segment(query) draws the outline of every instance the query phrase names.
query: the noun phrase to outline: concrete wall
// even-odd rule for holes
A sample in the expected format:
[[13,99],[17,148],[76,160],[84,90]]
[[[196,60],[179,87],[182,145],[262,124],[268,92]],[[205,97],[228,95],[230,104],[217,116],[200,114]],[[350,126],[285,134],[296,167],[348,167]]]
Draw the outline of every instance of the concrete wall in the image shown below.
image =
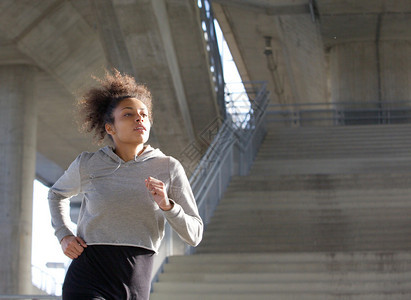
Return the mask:
[[370,42],[368,43],[357,43],[337,45],[330,49],[329,58],[329,69],[332,103],[337,104],[341,102],[374,102],[378,101],[378,69],[376,55],[375,43]]
[[411,96],[411,41],[387,41],[380,44],[380,54],[381,62],[380,60],[381,76],[381,96],[382,100],[393,101],[411,101]]
[[286,74],[285,78],[289,83],[292,88],[292,96],[295,103],[315,103],[324,102],[328,98],[325,56],[322,39],[319,27],[317,23],[313,22],[311,16],[307,15],[296,15],[292,16],[282,16],[278,17],[278,27],[281,32],[281,38],[282,52],[286,66]]
[[336,104],[343,102],[351,102],[360,103],[375,102],[376,108],[378,102],[395,101],[411,101],[411,90],[410,86],[411,78],[411,61],[409,53],[411,53],[411,43],[408,41],[382,41],[377,46],[375,42],[359,42],[343,44],[339,44],[331,48],[329,54],[329,62],[332,102]]

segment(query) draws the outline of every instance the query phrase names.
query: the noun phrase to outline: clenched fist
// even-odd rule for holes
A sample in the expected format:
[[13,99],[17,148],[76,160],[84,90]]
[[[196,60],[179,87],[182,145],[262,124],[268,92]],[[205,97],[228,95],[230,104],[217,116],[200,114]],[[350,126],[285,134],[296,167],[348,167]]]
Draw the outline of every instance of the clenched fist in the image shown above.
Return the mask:
[[150,176],[145,181],[146,186],[149,191],[153,197],[153,199],[158,205],[162,210],[167,211],[172,209],[173,208],[173,204],[168,198],[165,184],[161,181],[157,179]]

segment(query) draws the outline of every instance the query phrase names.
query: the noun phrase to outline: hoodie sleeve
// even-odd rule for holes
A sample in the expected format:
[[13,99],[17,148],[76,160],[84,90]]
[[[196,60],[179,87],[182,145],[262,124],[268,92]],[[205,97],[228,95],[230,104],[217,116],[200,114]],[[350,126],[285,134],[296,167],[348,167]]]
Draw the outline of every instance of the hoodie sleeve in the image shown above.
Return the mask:
[[190,186],[188,179],[182,166],[176,159],[170,157],[170,176],[171,180],[168,197],[175,203],[172,209],[168,211],[164,211],[164,214],[168,222],[171,226],[186,243],[195,247],[201,242],[203,233],[203,222],[199,214],[195,199]]
[[70,211],[69,198],[80,193],[81,189],[80,170],[79,172],[81,155],[79,155],[71,164],[65,172],[49,190],[48,195],[48,199],[51,215],[52,225],[55,230],[55,234],[59,241],[60,242],[66,235],[75,235],[71,229],[72,223],[70,217]]

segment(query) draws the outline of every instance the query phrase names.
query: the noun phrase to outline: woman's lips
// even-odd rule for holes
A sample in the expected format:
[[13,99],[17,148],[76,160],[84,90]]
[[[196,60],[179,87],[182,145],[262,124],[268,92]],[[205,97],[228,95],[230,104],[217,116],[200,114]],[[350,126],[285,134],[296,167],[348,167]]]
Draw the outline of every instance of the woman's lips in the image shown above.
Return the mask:
[[135,127],[134,130],[141,131],[146,131],[146,129],[143,125],[139,125]]

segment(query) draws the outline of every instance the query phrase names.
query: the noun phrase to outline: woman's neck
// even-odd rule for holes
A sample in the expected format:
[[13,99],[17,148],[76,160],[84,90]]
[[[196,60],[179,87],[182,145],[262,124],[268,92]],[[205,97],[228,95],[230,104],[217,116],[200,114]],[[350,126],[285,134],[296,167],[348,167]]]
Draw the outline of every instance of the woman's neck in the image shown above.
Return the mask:
[[140,144],[135,146],[125,145],[115,145],[115,147],[114,151],[118,157],[119,156],[125,162],[132,160],[134,160],[136,156],[138,156],[143,153],[146,147],[144,144]]

